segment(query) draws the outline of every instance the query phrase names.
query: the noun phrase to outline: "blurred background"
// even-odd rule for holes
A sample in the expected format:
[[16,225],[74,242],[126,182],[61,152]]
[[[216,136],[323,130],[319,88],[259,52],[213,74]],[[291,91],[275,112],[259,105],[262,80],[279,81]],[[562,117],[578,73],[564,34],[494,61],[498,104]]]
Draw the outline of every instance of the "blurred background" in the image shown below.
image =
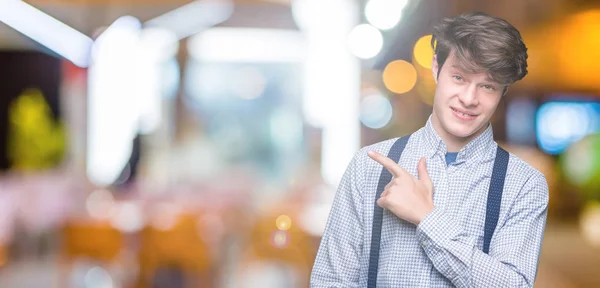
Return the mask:
[[355,152],[363,146],[410,133],[422,127],[429,116],[435,84],[431,75],[430,27],[442,17],[478,10],[502,17],[520,29],[529,49],[529,76],[510,88],[493,119],[496,142],[543,172],[550,184],[550,209],[536,287],[600,287],[600,85],[600,1],[568,0],[518,0],[496,1],[464,0],[169,0],[0,0],[0,287],[306,287],[338,181]]

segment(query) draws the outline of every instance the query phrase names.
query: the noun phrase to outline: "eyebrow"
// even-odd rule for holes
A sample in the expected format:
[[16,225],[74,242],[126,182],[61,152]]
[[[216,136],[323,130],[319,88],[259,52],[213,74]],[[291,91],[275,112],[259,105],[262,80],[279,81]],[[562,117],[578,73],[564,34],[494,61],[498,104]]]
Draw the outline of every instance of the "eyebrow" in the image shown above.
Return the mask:
[[487,77],[484,79],[488,82],[491,82],[491,84],[500,85],[502,84],[499,83],[495,80],[491,78]]
[[[456,69],[460,71],[459,72],[466,74],[472,74],[472,73],[466,70],[461,66],[456,64],[452,64],[451,67]],[[484,81],[491,82],[490,84],[492,84],[500,86],[505,86],[503,85],[492,78],[488,76],[484,79],[486,80]]]
[[488,83],[496,86],[503,87],[507,85],[500,83],[497,81],[489,77],[486,77],[485,81],[486,79],[486,81],[491,83]]

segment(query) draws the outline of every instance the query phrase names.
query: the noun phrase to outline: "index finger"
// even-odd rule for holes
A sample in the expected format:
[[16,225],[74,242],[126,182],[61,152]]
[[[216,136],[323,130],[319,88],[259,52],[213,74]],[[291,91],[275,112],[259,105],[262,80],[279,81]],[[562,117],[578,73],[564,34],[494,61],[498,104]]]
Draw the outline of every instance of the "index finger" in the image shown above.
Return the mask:
[[398,165],[395,161],[374,151],[368,151],[368,156],[374,160],[379,163],[391,173],[394,178],[397,178],[401,176],[406,174],[407,172]]

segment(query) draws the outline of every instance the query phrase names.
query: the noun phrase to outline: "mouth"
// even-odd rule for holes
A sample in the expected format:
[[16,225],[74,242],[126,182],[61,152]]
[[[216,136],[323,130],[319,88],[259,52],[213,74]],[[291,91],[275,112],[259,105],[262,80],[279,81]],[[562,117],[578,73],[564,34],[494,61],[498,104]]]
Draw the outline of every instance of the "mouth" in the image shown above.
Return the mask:
[[458,110],[452,107],[450,107],[452,110],[454,115],[463,120],[472,120],[476,118],[478,116],[475,114],[470,114],[464,111]]

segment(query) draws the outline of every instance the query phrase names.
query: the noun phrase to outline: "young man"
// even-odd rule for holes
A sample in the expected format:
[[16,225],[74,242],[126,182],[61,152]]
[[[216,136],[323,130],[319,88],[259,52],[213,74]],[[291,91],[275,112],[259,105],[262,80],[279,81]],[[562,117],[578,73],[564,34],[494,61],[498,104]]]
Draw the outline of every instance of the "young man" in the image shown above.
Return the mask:
[[[445,19],[434,28],[432,44],[436,41],[432,72],[437,83],[432,113],[424,127],[409,136],[398,161],[385,157],[398,138],[381,142],[361,149],[350,163],[339,185],[311,275],[311,287],[378,287],[533,287],[546,220],[549,196],[547,182],[542,174],[514,155],[504,152],[504,161],[497,160],[502,151],[494,140],[490,120],[509,85],[523,78],[527,73],[527,50],[518,31],[506,21],[479,12]],[[488,199],[491,187],[500,191],[498,200]],[[382,167],[389,171],[391,181],[378,182],[383,176]],[[377,209],[383,211],[377,228],[373,223]],[[493,176],[496,161],[505,171]],[[486,220],[495,225],[489,230]],[[494,218],[490,211],[499,211]],[[375,199],[379,188],[381,196]]]

